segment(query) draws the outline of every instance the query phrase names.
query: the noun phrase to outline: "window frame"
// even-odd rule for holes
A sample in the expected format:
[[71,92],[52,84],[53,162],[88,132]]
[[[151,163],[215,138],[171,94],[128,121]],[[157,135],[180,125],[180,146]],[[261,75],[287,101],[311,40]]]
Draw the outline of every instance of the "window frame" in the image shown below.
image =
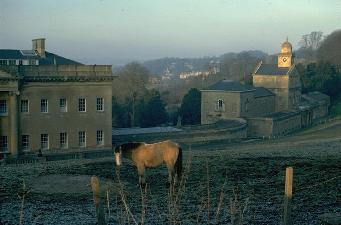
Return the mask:
[[96,100],[96,111],[101,112],[105,111],[104,110],[104,98],[102,97],[97,97]]
[[[67,105],[67,99],[65,98],[60,98],[59,101],[59,111],[63,113],[68,112],[68,106],[67,108],[68,103]],[[65,104],[63,107],[62,104],[62,100],[65,100]]]
[[[8,112],[8,103],[7,99],[0,99],[0,114],[7,114]],[[1,104],[4,103],[6,104]],[[5,110],[2,110],[3,109]]]
[[[86,98],[80,97],[82,98],[78,98],[78,111],[81,112],[86,112],[86,107],[87,109],[86,104]],[[82,101],[84,100],[84,102],[80,102]]]
[[[48,111],[48,99],[41,99],[40,102],[40,112],[43,113],[48,113],[49,109]],[[46,101],[46,111],[43,111],[43,101]]]
[[86,142],[86,132],[84,131],[79,131],[78,134],[78,144],[80,148],[85,148],[87,143]]
[[[59,142],[61,150],[62,149],[67,149],[68,147],[68,137],[67,132],[64,132],[60,133],[59,138]],[[63,140],[65,141],[62,141]]]
[[4,135],[0,136],[0,152],[8,152],[8,136]]
[[[20,103],[20,112],[23,113],[29,113],[29,100],[27,99],[22,99]],[[27,105],[25,107],[26,107],[26,111],[23,111],[24,108],[23,102],[27,102]]]
[[[28,151],[30,150],[29,145],[29,135],[21,135],[21,147],[23,151]],[[26,139],[24,142],[24,136],[25,138],[26,136],[25,140]]]
[[96,142],[97,146],[103,146],[104,144],[104,134],[103,130],[97,130],[96,133]]
[[219,111],[220,112],[225,111],[225,103],[223,99],[218,99],[215,104],[215,111]]
[[[48,150],[49,148],[49,134],[44,133],[46,134],[41,134],[40,143],[40,149],[43,150]],[[44,140],[45,138],[46,136],[46,140]],[[44,143],[46,143],[46,147],[45,145]]]

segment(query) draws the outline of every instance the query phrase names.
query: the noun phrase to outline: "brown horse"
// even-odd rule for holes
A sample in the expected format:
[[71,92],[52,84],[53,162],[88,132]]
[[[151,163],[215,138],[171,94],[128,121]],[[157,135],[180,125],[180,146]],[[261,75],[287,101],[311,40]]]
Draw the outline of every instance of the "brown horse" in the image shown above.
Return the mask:
[[117,146],[114,151],[115,153],[115,158],[116,166],[120,166],[122,163],[122,157],[131,160],[137,168],[139,177],[139,185],[145,185],[145,167],[158,167],[164,162],[168,169],[169,178],[169,182],[172,183],[175,176],[175,170],[178,177],[182,176],[181,175],[182,167],[182,150],[178,143],[168,140],[160,142],[157,143],[149,144],[142,142],[135,142],[127,143]]

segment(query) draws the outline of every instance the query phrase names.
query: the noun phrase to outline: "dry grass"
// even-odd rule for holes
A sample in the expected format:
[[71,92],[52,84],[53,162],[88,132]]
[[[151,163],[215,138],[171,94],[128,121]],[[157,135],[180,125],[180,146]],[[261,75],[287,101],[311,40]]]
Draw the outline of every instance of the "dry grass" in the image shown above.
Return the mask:
[[280,140],[240,145],[227,145],[214,142],[184,150],[184,174],[170,188],[166,187],[167,175],[167,168],[147,169],[147,188],[142,190],[136,185],[138,182],[136,169],[128,164],[121,168],[119,180],[115,172],[113,159],[83,160],[75,160],[43,163],[15,166],[0,166],[0,222],[7,224],[19,223],[18,213],[22,209],[22,223],[41,224],[60,224],[61,222],[71,224],[95,224],[94,209],[91,192],[75,192],[76,188],[69,192],[57,192],[49,193],[48,190],[34,189],[24,198],[24,207],[21,207],[23,201],[16,196],[23,191],[23,178],[27,187],[34,187],[34,183],[47,176],[53,175],[57,182],[59,174],[63,178],[68,177],[86,177],[89,184],[89,175],[97,175],[104,187],[103,200],[106,210],[106,220],[108,224],[230,224],[235,220],[235,224],[279,224],[281,220],[283,197],[285,167],[289,165],[294,167],[293,219],[298,225],[318,224],[318,215],[329,212],[336,213],[341,211],[338,205],[340,183],[338,178],[341,174],[341,142],[330,138],[330,134],[326,131],[310,134],[315,139],[310,139],[300,136]]
[[149,209],[154,209],[158,214],[148,214],[149,216],[156,217],[158,222],[160,222],[172,225],[185,224],[184,221],[188,221],[188,218],[193,218],[189,224],[222,224],[222,221],[230,220],[233,225],[242,225],[245,212],[246,212],[248,203],[248,197],[242,203],[237,192],[237,188],[233,189],[233,196],[228,199],[226,191],[226,178],[220,189],[220,194],[218,199],[211,199],[209,163],[206,159],[206,179],[204,187],[206,191],[201,193],[205,194],[201,198],[201,203],[191,212],[182,212],[182,210],[186,209],[186,202],[182,201],[182,198],[190,188],[186,184],[191,175],[192,156],[189,156],[185,166],[181,178],[176,177],[173,183],[169,185],[167,196],[167,213],[160,213],[161,210],[159,205],[149,205],[147,200],[156,197],[151,194],[148,183],[143,189],[140,185],[140,211],[135,206],[133,210],[128,201],[126,189],[121,180],[118,169],[116,172],[116,176],[119,187],[119,191],[118,195],[121,203],[116,202],[115,208],[111,209],[107,203],[108,211],[119,211],[122,205],[124,209],[123,217],[117,218],[115,224],[145,224],[146,220],[146,211]]

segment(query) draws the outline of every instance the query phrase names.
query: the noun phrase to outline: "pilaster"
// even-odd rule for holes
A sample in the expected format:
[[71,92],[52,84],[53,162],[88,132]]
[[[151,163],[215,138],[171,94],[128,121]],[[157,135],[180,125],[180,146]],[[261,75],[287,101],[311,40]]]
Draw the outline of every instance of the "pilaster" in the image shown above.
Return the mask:
[[13,157],[17,157],[19,152],[18,149],[18,138],[19,134],[18,129],[19,131],[18,114],[18,96],[17,98],[18,92],[10,92],[9,95],[9,107],[10,127],[10,152],[12,156]]

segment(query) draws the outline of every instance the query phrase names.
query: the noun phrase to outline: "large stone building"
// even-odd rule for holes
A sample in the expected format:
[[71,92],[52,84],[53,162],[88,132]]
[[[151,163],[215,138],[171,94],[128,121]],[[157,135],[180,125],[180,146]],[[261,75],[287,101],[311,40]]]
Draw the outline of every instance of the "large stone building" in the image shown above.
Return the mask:
[[46,151],[66,149],[86,149],[103,148],[111,146],[112,142],[111,127],[111,113],[112,83],[113,77],[111,65],[84,65],[75,61],[61,57],[55,54],[45,51],[45,39],[36,39],[32,41],[33,46],[32,50],[0,50],[0,157],[10,155],[15,157],[25,152],[35,152],[39,150]]
[[278,55],[278,60],[277,64],[265,64],[261,62],[258,64],[253,74],[253,86],[242,84],[238,82],[230,80],[223,80],[205,89],[201,90],[202,95],[201,114],[201,124],[209,124],[223,119],[244,118],[248,122],[248,136],[274,136],[283,135],[311,124],[315,121],[327,115],[330,101],[328,96],[318,92],[308,93],[301,96],[301,84],[299,74],[295,67],[291,44],[286,40],[281,47],[281,51]]

